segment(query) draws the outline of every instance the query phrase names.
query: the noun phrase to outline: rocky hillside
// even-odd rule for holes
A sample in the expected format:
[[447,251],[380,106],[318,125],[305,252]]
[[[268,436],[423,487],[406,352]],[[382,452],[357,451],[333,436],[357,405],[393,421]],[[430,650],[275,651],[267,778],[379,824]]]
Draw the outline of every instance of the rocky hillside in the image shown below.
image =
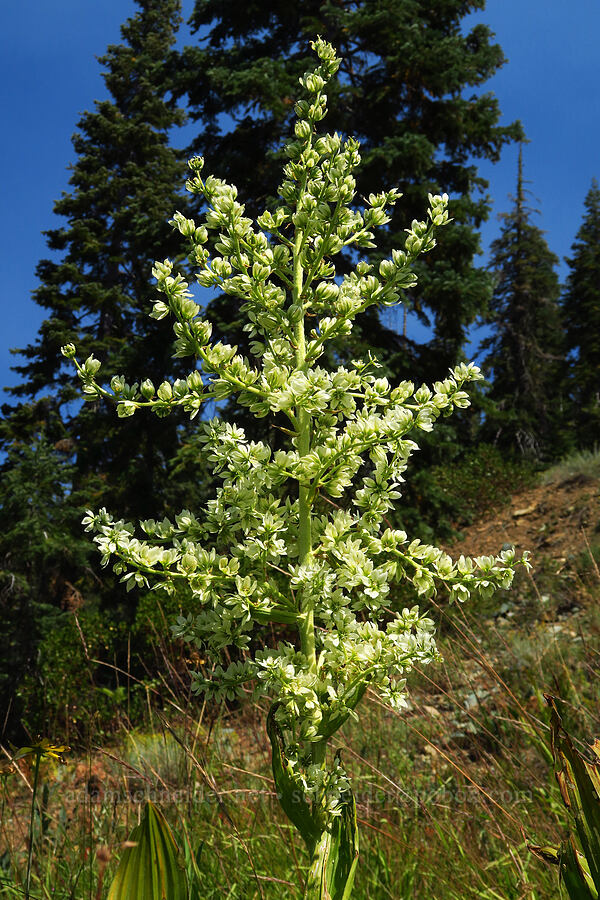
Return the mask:
[[503,543],[513,544],[519,551],[530,550],[534,567],[537,561],[551,559],[555,564],[557,574],[583,552],[600,541],[600,479],[579,472],[549,483],[539,485],[514,495],[509,505],[497,513],[484,517],[466,530],[462,539],[449,547],[451,554],[477,555],[495,553]]

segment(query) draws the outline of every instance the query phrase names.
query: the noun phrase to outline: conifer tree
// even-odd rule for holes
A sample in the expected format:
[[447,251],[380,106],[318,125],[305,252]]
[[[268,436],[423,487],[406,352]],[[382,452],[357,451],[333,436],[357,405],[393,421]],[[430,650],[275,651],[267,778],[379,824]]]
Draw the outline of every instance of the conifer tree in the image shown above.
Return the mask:
[[564,356],[562,326],[558,301],[560,290],[555,267],[559,259],[550,251],[541,229],[532,223],[532,211],[526,204],[521,150],[519,154],[517,191],[511,211],[502,215],[501,235],[493,242],[491,265],[495,279],[493,297],[485,321],[493,327],[493,332],[481,345],[488,353],[485,364],[492,381],[488,397],[492,404],[486,418],[485,429],[487,436],[501,447],[533,459],[548,458],[560,452],[562,407],[559,391]]
[[568,388],[571,401],[570,420],[577,445],[583,448],[592,446],[600,440],[600,189],[595,178],[585,200],[585,216],[572,247],[572,255],[567,261],[570,269],[562,299],[562,308],[565,325],[567,350],[572,354],[569,370]]
[[166,460],[173,455],[177,444],[177,422],[169,428],[160,427],[148,416],[133,427],[116,429],[109,416],[71,404],[76,394],[72,373],[60,363],[59,346],[72,338],[125,374],[143,367],[157,382],[173,371],[172,348],[156,328],[148,329],[145,323],[149,298],[152,294],[151,263],[157,253],[174,249],[172,228],[167,224],[173,209],[183,205],[180,186],[186,165],[180,153],[169,146],[169,132],[185,119],[172,94],[174,71],[173,45],[180,20],[180,0],[136,0],[140,10],[121,28],[123,43],[111,46],[100,60],[110,96],[82,115],[72,142],[77,158],[70,177],[70,188],[55,204],[54,210],[65,222],[47,232],[47,245],[55,258],[42,260],[36,270],[40,283],[34,294],[35,301],[49,312],[34,343],[19,351],[26,361],[14,368],[23,381],[10,392],[21,402],[16,406],[5,406],[2,432],[5,446],[45,426],[53,439],[70,440],[75,454],[75,484],[97,474],[96,491],[123,508],[143,512],[145,508],[161,508],[160,493]]
[[[191,29],[202,36],[200,46],[186,48],[183,57],[181,90],[188,93],[190,114],[202,128],[192,149],[202,153],[214,173],[235,183],[250,214],[255,214],[277,194],[283,138],[288,132],[298,80],[309,61],[305,47],[317,33],[336,44],[344,61],[337,81],[329,88],[331,126],[342,134],[355,134],[361,142],[363,163],[358,186],[359,196],[367,197],[383,180],[404,192],[373,262],[402,244],[405,222],[418,217],[429,192],[448,191],[455,227],[441,239],[434,259],[419,264],[419,289],[410,301],[420,318],[433,326],[433,338],[421,347],[381,325],[375,309],[363,316],[354,336],[337,348],[342,359],[364,351],[353,339],[361,333],[366,345],[375,348],[390,377],[438,378],[459,359],[467,328],[487,302],[491,286],[484,270],[473,265],[479,246],[478,228],[489,212],[485,181],[477,174],[476,159],[498,160],[504,145],[520,136],[520,125],[499,126],[500,110],[495,96],[478,90],[506,61],[487,26],[477,25],[463,33],[464,17],[484,6],[484,0],[387,0],[385,4],[327,2],[319,0],[249,3],[196,0]],[[211,317],[220,330],[246,349],[242,334],[235,331],[236,311],[230,300],[222,297],[212,304]]]
[[0,469],[0,708],[3,712],[0,721],[0,737],[12,733],[21,711],[15,692],[24,676],[33,670],[37,643],[44,633],[57,626],[61,613],[79,598],[83,583],[77,589],[71,582],[77,572],[90,571],[90,553],[79,527],[82,510],[71,490],[74,471],[64,451],[51,445],[42,434],[34,438],[30,445],[22,444],[11,447]]

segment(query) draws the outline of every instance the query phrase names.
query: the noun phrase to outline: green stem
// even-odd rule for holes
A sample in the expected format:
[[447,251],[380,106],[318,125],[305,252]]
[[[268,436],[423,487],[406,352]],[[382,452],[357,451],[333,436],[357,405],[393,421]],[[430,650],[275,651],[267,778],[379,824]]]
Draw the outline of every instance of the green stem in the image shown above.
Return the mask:
[[[312,553],[312,522],[311,510],[314,493],[310,484],[299,483],[299,524],[298,539],[299,565],[307,563]],[[318,674],[315,639],[314,602],[312,598],[303,596],[301,599],[299,628],[301,649],[308,661],[309,670],[316,678]],[[293,304],[300,306],[303,283],[302,252],[303,231],[297,230],[294,248],[294,279]],[[300,458],[310,453],[311,428],[311,416],[305,409],[297,409],[298,433],[298,451]],[[296,365],[299,370],[306,368],[306,346],[303,314],[295,324]],[[326,757],[326,739],[312,744],[312,758],[314,764],[323,765]]]
[[25,893],[25,900],[29,900],[30,896],[30,888],[31,872],[33,853],[34,826],[35,812],[35,806],[38,783],[41,754],[36,752],[35,759],[34,776],[32,794],[32,799],[30,817],[28,855],[26,876]]
[[[298,560],[300,565],[307,564],[312,553],[312,518],[311,511],[314,498],[313,486],[310,481],[306,483],[299,482]],[[314,613],[314,602],[312,597],[301,596],[299,630],[301,649],[308,662],[309,671],[317,678],[318,670],[316,651]],[[296,229],[293,253],[293,278],[292,303],[297,310],[303,310],[302,295],[304,282],[303,253],[305,236],[303,229]],[[296,414],[298,441],[297,448],[300,459],[310,453],[312,416],[304,409],[298,408]],[[294,322],[294,333],[296,368],[301,371],[305,371],[308,364],[306,348],[304,312]],[[322,766],[325,764],[327,740],[322,740],[312,744],[311,754],[314,764]],[[298,209],[306,186],[306,172],[299,196]]]
[[[311,485],[299,483],[299,524],[298,539],[299,565],[307,564],[312,551],[311,504]],[[301,648],[307,658],[310,670],[316,677],[317,671],[314,626],[314,605],[311,598],[301,597],[301,617],[299,625]],[[298,230],[295,238],[293,273],[294,273],[293,304],[299,307],[303,284],[302,252],[303,232]],[[298,423],[298,453],[301,458],[310,452],[311,415],[304,409],[298,409],[296,418]],[[304,317],[302,314],[294,324],[294,335],[296,347],[296,367],[301,370],[305,368],[306,358],[306,346],[304,326]]]

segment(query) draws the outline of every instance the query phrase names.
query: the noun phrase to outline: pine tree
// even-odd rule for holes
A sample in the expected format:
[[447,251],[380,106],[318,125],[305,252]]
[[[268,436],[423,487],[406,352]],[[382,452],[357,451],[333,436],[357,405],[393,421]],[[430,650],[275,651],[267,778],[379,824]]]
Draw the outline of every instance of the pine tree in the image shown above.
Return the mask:
[[84,504],[79,505],[72,492],[73,467],[68,463],[68,451],[52,445],[41,435],[34,438],[31,445],[15,445],[9,451],[0,470],[0,708],[5,712],[0,720],[0,734],[12,731],[21,711],[15,692],[24,676],[35,669],[35,648],[42,635],[57,624],[63,610],[78,602],[82,589],[88,595],[90,576],[76,586],[72,583],[79,573],[90,572],[91,555],[80,525]]
[[494,293],[485,321],[493,327],[492,335],[482,342],[482,349],[489,352],[484,363],[492,379],[488,397],[490,403],[484,431],[498,446],[534,459],[551,457],[560,452],[562,439],[561,421],[563,413],[560,397],[561,372],[564,358],[563,337],[559,304],[559,281],[555,269],[558,259],[549,249],[541,229],[532,223],[532,211],[526,204],[521,150],[519,154],[517,191],[512,210],[502,216],[501,234],[492,244],[491,266],[495,279]]
[[569,394],[572,402],[571,419],[576,444],[583,448],[591,447],[600,440],[600,189],[595,178],[585,200],[586,214],[572,246],[572,255],[567,261],[570,269],[562,299],[562,308],[565,325],[567,350],[572,354],[569,370]]
[[[445,191],[450,195],[455,227],[441,238],[434,255],[419,268],[420,287],[410,302],[422,321],[432,325],[433,338],[421,347],[383,326],[374,310],[362,319],[362,334],[367,344],[375,348],[391,377],[438,378],[460,357],[467,327],[488,302],[490,284],[486,273],[472,262],[479,249],[478,228],[490,209],[474,159],[498,160],[503,146],[521,135],[520,125],[499,126],[499,104],[492,94],[478,91],[506,60],[487,27],[479,24],[463,34],[464,17],[484,6],[484,0],[389,0],[382,4],[288,0],[284,2],[248,3],[196,0],[191,29],[202,35],[201,45],[185,49],[180,90],[188,95],[190,114],[202,129],[192,149],[203,153],[212,172],[236,184],[251,216],[257,213],[276,196],[283,135],[289,130],[298,78],[306,68],[308,40],[320,34],[337,46],[344,60],[338,81],[329,92],[331,124],[338,132],[355,134],[361,142],[362,165],[358,177],[359,194],[367,196],[383,182],[404,192],[374,262],[402,243],[404,223],[418,217],[429,192]],[[244,346],[243,335],[235,332],[236,310],[225,297],[213,302],[210,316],[222,332]],[[337,349],[342,357],[361,351],[348,341]]]
[[169,132],[184,121],[172,92],[175,68],[173,47],[180,18],[180,0],[138,0],[139,11],[121,28],[123,43],[110,46],[100,61],[105,69],[103,76],[110,96],[82,115],[72,142],[77,156],[70,178],[70,189],[55,203],[55,212],[66,221],[46,233],[48,247],[58,258],[41,260],[36,271],[40,284],[33,295],[36,302],[49,311],[35,342],[19,351],[27,361],[14,367],[23,380],[12,392],[22,403],[4,409],[3,437],[6,446],[13,438],[23,439],[43,424],[52,439],[70,440],[75,453],[76,484],[95,476],[98,499],[140,513],[161,507],[160,491],[166,462],[177,447],[177,421],[166,429],[148,417],[123,429],[115,423],[109,411],[99,415],[72,402],[77,395],[71,372],[63,366],[58,348],[67,340],[76,340],[117,371],[132,377],[143,370],[158,382],[174,370],[171,347],[156,328],[146,329],[146,312],[154,291],[150,269],[157,253],[177,252],[168,219],[183,202],[181,193],[186,170],[184,157],[169,145]]

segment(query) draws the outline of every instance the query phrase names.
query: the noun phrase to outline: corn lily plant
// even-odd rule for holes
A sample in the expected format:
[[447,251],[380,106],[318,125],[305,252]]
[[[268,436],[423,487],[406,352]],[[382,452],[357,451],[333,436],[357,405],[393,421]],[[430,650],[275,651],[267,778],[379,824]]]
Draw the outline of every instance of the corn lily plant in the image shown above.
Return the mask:
[[[320,38],[313,43],[319,63],[300,80],[304,95],[296,104],[295,137],[289,141],[279,204],[251,222],[237,198],[236,188],[213,176],[202,177],[203,159],[192,158],[188,189],[207,204],[203,225],[176,213],[172,223],[187,241],[200,286],[230,293],[241,301],[254,362],[242,357],[235,346],[211,342],[211,329],[183,278],[166,259],[153,269],[160,295],[151,313],[154,318],[174,317],[175,355],[195,360],[189,377],[155,386],[147,380],[129,386],[119,375],[106,387],[98,380],[99,361],[91,357],[81,365],[71,344],[62,353],[75,361],[86,398],[111,398],[124,418],[145,407],[162,417],[181,406],[194,418],[207,402],[233,397],[257,417],[283,416],[289,448],[274,451],[263,442],[248,440],[242,428],[219,419],[199,423],[200,443],[221,483],[203,511],[184,510],[171,521],[141,521],[138,528],[103,511],[89,512],[84,520],[103,557],[128,586],[175,592],[184,584],[202,604],[202,613],[179,617],[174,634],[197,645],[215,661],[212,671],[195,675],[195,689],[217,699],[233,699],[251,690],[272,700],[267,725],[273,752],[273,772],[281,805],[307,844],[310,861],[305,898],[349,898],[358,854],[355,804],[340,758],[327,751],[330,739],[356,710],[368,688],[396,709],[406,704],[406,678],[411,669],[438,659],[432,623],[416,606],[398,609],[391,588],[396,580],[410,583],[415,599],[431,597],[441,584],[456,601],[510,586],[515,566],[514,551],[454,562],[446,553],[387,525],[386,514],[402,496],[400,489],[418,431],[431,431],[438,416],[469,405],[465,386],[481,377],[477,366],[461,364],[431,388],[404,382],[392,387],[371,357],[332,370],[322,363],[329,342],[349,334],[355,317],[372,305],[393,306],[414,283],[413,262],[435,246],[434,232],[448,223],[447,196],[430,196],[426,218],[407,227],[405,243],[375,269],[362,260],[345,277],[337,277],[332,259],[345,248],[373,248],[374,229],[389,222],[389,211],[400,195],[394,189],[371,195],[356,209],[354,172],[360,161],[358,141],[317,131],[326,111],[325,87],[340,65],[334,49]],[[297,638],[251,653],[249,647],[254,624],[294,628]],[[235,647],[236,662],[223,665],[223,650]]]

